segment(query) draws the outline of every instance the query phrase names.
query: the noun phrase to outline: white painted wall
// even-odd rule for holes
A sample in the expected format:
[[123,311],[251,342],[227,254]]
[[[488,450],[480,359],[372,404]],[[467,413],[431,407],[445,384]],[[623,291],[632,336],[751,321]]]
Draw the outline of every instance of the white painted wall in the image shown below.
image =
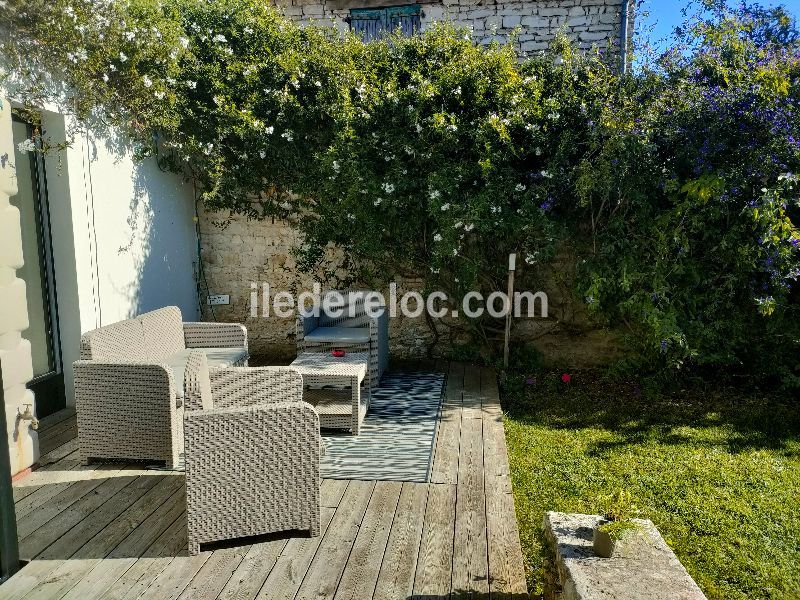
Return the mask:
[[[81,133],[76,135],[70,148],[45,158],[49,199],[62,355],[68,405],[74,401],[71,363],[78,358],[80,335],[86,331],[168,305],[177,305],[183,312],[184,320],[197,320],[198,312],[195,280],[196,244],[193,191],[190,183],[173,174],[162,172],[152,158],[140,163],[134,160],[130,149],[111,137]],[[59,114],[45,112],[41,121],[46,135],[54,141],[68,139],[69,121]]]

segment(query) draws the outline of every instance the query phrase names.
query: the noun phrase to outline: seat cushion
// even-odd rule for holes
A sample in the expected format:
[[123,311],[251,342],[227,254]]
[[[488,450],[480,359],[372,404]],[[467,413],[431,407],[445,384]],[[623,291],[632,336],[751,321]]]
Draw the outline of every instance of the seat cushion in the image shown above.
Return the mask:
[[172,370],[174,375],[176,387],[177,397],[182,398],[184,394],[185,384],[185,371],[190,352],[194,350],[202,350],[206,355],[208,368],[220,368],[233,366],[242,361],[248,358],[248,353],[246,348],[240,347],[232,348],[213,348],[187,349],[173,354],[161,360],[162,363],[168,365]]
[[318,343],[365,344],[370,342],[370,328],[325,327],[319,327],[304,336],[306,341]]

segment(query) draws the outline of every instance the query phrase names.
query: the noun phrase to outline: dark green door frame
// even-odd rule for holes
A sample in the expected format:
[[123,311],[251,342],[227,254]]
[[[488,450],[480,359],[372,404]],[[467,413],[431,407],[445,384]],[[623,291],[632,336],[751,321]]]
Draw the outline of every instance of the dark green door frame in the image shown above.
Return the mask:
[[[15,511],[13,495],[10,459],[7,440],[0,446],[0,584],[18,571],[20,565]],[[2,376],[2,372],[0,368],[0,431],[7,432],[7,424]],[[0,589],[0,597],[3,593]]]

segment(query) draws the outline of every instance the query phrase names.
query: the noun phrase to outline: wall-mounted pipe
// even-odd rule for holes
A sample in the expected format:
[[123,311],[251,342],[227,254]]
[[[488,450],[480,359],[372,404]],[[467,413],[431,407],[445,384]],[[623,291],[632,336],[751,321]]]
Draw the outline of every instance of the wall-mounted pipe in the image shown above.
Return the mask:
[[629,12],[630,0],[622,0],[621,11],[620,28],[620,72],[623,74],[627,73],[628,67],[629,26]]

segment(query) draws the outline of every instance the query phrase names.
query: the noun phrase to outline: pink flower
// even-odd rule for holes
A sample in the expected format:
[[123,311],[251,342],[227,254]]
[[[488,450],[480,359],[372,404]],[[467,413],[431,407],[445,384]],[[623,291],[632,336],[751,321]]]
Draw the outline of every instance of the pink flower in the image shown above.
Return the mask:
[[570,383],[571,381],[571,377],[568,373],[564,373],[563,375],[562,373],[561,379],[563,383]]

